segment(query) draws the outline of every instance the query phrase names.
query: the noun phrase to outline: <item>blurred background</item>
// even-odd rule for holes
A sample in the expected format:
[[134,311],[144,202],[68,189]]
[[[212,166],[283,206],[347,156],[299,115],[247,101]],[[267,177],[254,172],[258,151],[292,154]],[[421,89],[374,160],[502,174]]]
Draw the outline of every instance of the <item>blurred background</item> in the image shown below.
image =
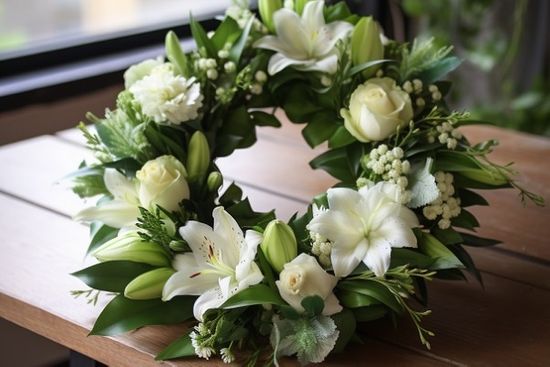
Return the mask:
[[[122,88],[122,71],[133,63],[163,54],[164,34],[171,29],[175,29],[187,50],[192,47],[188,24],[190,12],[209,29],[215,28],[216,20],[232,2],[227,0],[0,0],[0,145],[73,127],[81,120],[87,110],[100,115],[106,107],[112,107],[116,93]],[[438,44],[453,44],[457,55],[463,60],[463,65],[449,76],[455,84],[450,104],[453,108],[471,110],[476,118],[490,120],[503,127],[550,137],[550,1],[540,0],[347,0],[348,4],[358,13],[372,15],[381,22],[387,35],[398,40],[411,40],[415,37],[434,37]],[[66,366],[69,352],[0,319],[0,366]],[[27,353],[30,344],[34,353]]]

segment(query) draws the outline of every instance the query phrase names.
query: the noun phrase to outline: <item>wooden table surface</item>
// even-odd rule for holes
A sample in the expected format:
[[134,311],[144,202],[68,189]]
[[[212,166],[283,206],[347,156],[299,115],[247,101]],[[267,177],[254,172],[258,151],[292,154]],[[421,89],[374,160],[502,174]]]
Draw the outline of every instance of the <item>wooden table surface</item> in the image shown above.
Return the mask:
[[[0,147],[0,306],[0,316],[63,345],[112,366],[159,366],[152,357],[184,331],[184,325],[147,327],[124,335],[111,338],[86,336],[107,298],[95,307],[70,296],[69,290],[85,289],[85,285],[68,274],[85,266],[84,254],[88,239],[88,228],[69,219],[84,203],[55,180],[75,169],[84,156],[89,156],[77,131],[69,130]],[[395,330],[389,321],[376,322],[369,326],[366,344],[352,346],[348,353],[331,357],[325,365],[386,365],[429,366],[455,365],[488,366],[550,366],[550,208],[522,207],[516,193],[510,190],[486,193],[492,207],[474,210],[481,222],[480,234],[501,239],[505,243],[495,248],[468,248],[483,274],[485,289],[473,280],[466,282],[450,282],[434,281],[430,286],[430,304],[433,314],[425,319],[425,325],[436,333],[429,352],[421,346],[409,321],[402,319]],[[286,124],[283,129],[261,128],[257,145],[218,161],[226,178],[240,182],[257,210],[277,209],[278,217],[287,219],[293,212],[303,210],[310,198],[330,187],[335,181],[323,172],[310,170],[307,163],[319,150],[311,151],[301,139],[298,126]],[[524,185],[550,201],[550,140],[488,127],[472,127],[465,131],[472,142],[497,137],[501,142],[492,159],[501,163],[515,161]],[[213,365],[203,360],[189,359],[184,361],[162,362],[162,366],[194,366]]]

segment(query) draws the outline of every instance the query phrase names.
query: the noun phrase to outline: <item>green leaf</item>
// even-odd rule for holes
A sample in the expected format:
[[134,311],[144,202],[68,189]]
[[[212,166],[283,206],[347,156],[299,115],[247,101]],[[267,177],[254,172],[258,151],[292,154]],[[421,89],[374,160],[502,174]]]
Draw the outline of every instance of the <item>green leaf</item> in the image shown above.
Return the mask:
[[341,147],[346,146],[356,141],[355,137],[352,136],[347,129],[343,126],[339,126],[332,136],[330,138],[328,142],[329,148],[333,149]]
[[250,113],[250,114],[254,123],[256,126],[260,126],[281,127],[281,123],[280,122],[275,115],[261,111],[254,111]]
[[460,65],[462,61],[455,56],[451,56],[443,59],[432,65],[429,69],[425,70],[418,75],[418,78],[422,80],[425,83],[432,83],[438,80],[455,69]]
[[431,258],[417,251],[405,248],[393,248],[391,254],[391,259],[390,268],[396,267],[404,265],[409,265],[414,267],[423,268],[429,268],[434,263],[434,259]]
[[325,306],[324,301],[321,297],[314,295],[316,296],[309,296],[304,298],[301,302],[301,304],[304,309],[308,315],[313,316],[317,316],[321,314]]
[[229,59],[234,62],[238,65],[239,61],[247,43],[250,32],[253,22],[255,18],[251,16],[243,29],[242,33],[237,41],[230,50]]
[[483,283],[481,274],[475,265],[473,260],[463,247],[459,245],[451,245],[449,247],[456,256],[466,268],[479,282],[483,287]]
[[385,316],[387,312],[387,308],[381,305],[371,305],[373,306],[361,307],[363,308],[354,309],[353,312],[358,322],[366,322],[374,320],[379,319]]
[[193,17],[190,18],[190,24],[192,35],[197,45],[199,50],[204,48],[208,57],[215,58],[217,57],[217,52],[212,40],[209,39],[204,29],[201,24],[196,21]]
[[297,123],[307,123],[313,114],[324,109],[316,103],[315,97],[311,92],[311,91],[306,84],[302,84],[294,83],[286,94],[286,98],[283,107],[286,114],[291,121]]
[[138,276],[155,268],[154,267],[146,264],[128,261],[109,261],[96,264],[71,274],[72,275],[78,278],[90,287],[96,289],[111,292],[124,292],[125,286]]
[[195,356],[195,352],[191,340],[190,336],[187,334],[177,339],[169,345],[156,356],[154,360],[158,360],[162,361],[184,357]]
[[355,292],[369,296],[379,301],[387,306],[391,309],[398,314],[402,314],[403,310],[402,306],[388,288],[381,284],[375,281],[367,280],[360,281],[354,280],[352,281],[343,281],[337,286],[341,289],[349,291]]
[[347,150],[343,148],[332,149],[318,156],[309,163],[313,169],[322,169],[334,177],[344,182],[355,182],[355,173],[349,165],[348,160],[348,154]]
[[98,221],[93,221],[90,226],[90,233],[91,241],[88,247],[86,254],[89,254],[106,242],[116,237],[118,233],[119,229],[108,226]]
[[502,242],[501,241],[493,239],[485,238],[470,234],[460,232],[460,235],[463,240],[461,243],[467,246],[478,247],[484,247],[493,246],[498,244]]
[[276,285],[273,271],[271,266],[268,262],[262,250],[258,250],[258,257],[259,259],[258,264],[262,273],[264,276],[264,278],[268,284],[273,290],[277,289]]
[[233,204],[241,200],[243,195],[243,191],[242,190],[237,184],[233,182],[225,191],[221,196],[219,199],[220,204],[225,207]]
[[237,22],[233,18],[226,16],[223,21],[218,27],[215,32],[211,40],[214,46],[218,50],[222,50],[226,43],[233,43],[239,36],[241,30]]
[[383,59],[379,60],[369,61],[355,66],[349,69],[350,70],[346,73],[347,78],[351,77],[365,70],[374,66],[389,62],[396,62],[393,60],[386,59]]
[[443,269],[462,268],[463,265],[458,258],[454,255],[452,251],[443,244],[434,236],[420,230],[416,230],[414,231],[418,241],[418,247],[422,252],[436,260],[431,266],[430,269]]
[[120,171],[124,172],[125,175],[129,177],[134,177],[136,172],[141,168],[141,164],[136,160],[132,158],[125,158],[112,162],[104,163],[104,167],[109,168],[114,168]]
[[193,316],[193,307],[196,297],[179,296],[166,303],[159,299],[151,300],[129,300],[122,295],[118,295],[105,307],[98,317],[89,335],[99,335],[108,336],[120,334],[147,325],[173,324],[185,321]]
[[180,44],[179,40],[175,32],[169,31],[166,36],[165,41],[166,56],[171,63],[175,66],[178,73],[187,78],[191,75],[189,68],[187,57],[183,51]]
[[459,188],[457,191],[458,196],[461,200],[461,207],[466,207],[478,205],[485,206],[489,205],[486,199],[479,194],[473,191],[463,188]]
[[334,21],[343,20],[351,16],[352,14],[348,6],[345,2],[339,2],[333,5],[326,6],[324,10],[324,15],[326,23],[330,23]]
[[458,216],[451,219],[451,222],[453,226],[467,229],[472,230],[473,230],[478,227],[479,227],[479,223],[477,220],[471,213],[464,209],[463,208]]
[[353,312],[347,309],[343,309],[342,311],[336,314],[331,316],[336,326],[339,331],[339,336],[334,347],[332,352],[337,352],[335,353],[342,352],[351,339],[356,329],[356,319]]
[[337,295],[341,303],[344,307],[351,308],[358,308],[378,304],[381,302],[370,296],[355,292],[352,291],[340,290]]
[[431,229],[431,233],[440,241],[445,245],[463,244],[463,238],[460,233],[456,232],[453,228],[443,229],[436,227]]
[[339,126],[337,122],[337,118],[334,117],[332,111],[323,111],[313,114],[306,127],[302,130],[302,134],[309,146],[313,148],[327,140],[335,133]]
[[257,305],[267,304],[282,305],[286,304],[275,290],[263,284],[256,284],[236,294],[227,300],[220,308],[227,309]]

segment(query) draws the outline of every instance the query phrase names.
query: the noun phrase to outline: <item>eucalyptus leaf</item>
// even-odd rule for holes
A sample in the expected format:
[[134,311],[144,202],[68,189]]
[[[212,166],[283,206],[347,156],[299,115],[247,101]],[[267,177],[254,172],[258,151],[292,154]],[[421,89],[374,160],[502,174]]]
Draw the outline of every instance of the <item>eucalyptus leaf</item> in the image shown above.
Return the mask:
[[121,293],[124,292],[125,286],[138,276],[155,268],[146,264],[129,261],[109,261],[96,264],[71,274],[79,279],[92,288],[104,291]]
[[301,302],[301,304],[307,314],[311,316],[317,316],[321,314],[323,310],[325,305],[323,300],[321,297],[317,296],[309,296],[304,298]]
[[173,324],[185,321],[193,316],[193,307],[196,297],[181,296],[173,298],[171,301],[165,302],[159,299],[149,300],[131,300],[126,298],[122,295],[118,295],[112,299],[110,303],[105,307],[98,317],[89,335],[101,335],[106,336],[117,335],[147,325]]

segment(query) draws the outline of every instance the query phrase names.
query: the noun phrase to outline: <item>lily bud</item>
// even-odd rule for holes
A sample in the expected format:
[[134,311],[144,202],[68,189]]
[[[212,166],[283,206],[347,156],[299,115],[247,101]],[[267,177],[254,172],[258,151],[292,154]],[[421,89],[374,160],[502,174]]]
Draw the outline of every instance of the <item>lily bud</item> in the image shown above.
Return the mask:
[[171,268],[165,267],[161,268],[155,269],[140,275],[128,283],[124,291],[124,296],[129,299],[138,300],[144,300],[161,298],[164,285],[170,276],[171,276],[176,272]]
[[273,20],[273,14],[279,9],[283,7],[282,0],[262,0],[258,1],[259,11],[263,22],[271,33],[275,33],[275,28]]
[[222,186],[223,182],[223,177],[220,172],[215,171],[210,173],[207,179],[207,186],[209,191],[212,192],[217,192],[220,187]]
[[[384,55],[384,47],[381,41],[379,28],[377,22],[370,16],[368,17],[363,17],[355,26],[351,39],[351,56],[353,65],[356,66],[368,62],[376,60],[383,59]],[[380,65],[376,65],[367,69],[363,72],[363,76],[367,78],[375,74],[380,67]]]
[[206,138],[202,132],[196,131],[192,136],[189,142],[188,151],[187,163],[186,165],[190,181],[194,181],[205,175],[210,164],[210,155],[209,146]]
[[474,170],[467,170],[460,172],[461,175],[478,182],[481,183],[493,186],[502,186],[508,184],[510,181],[509,174],[504,170],[497,167],[492,166],[483,164],[483,168],[478,169]]
[[168,255],[164,249],[157,244],[143,240],[137,231],[129,231],[108,241],[93,252],[93,256],[100,261],[112,261],[121,260],[138,262],[148,264],[155,266],[170,266],[170,260]]
[[294,259],[297,255],[297,241],[294,233],[291,227],[282,221],[278,220],[273,220],[268,224],[264,233],[264,238],[260,246],[263,253],[270,264],[277,272],[281,272],[285,264]]
[[312,1],[310,0],[295,0],[295,12],[302,16],[303,10],[307,2]]

